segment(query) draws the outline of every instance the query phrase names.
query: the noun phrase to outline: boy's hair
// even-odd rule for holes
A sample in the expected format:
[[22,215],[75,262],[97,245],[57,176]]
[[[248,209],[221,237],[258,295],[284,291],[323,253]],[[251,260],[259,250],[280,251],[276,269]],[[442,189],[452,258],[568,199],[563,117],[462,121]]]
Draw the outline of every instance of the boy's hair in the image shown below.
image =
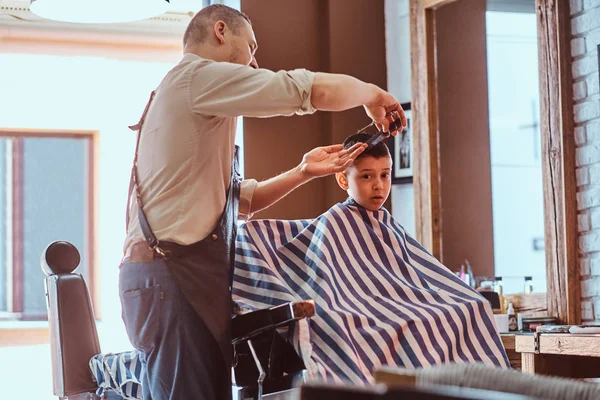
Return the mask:
[[[391,155],[389,149],[386,144],[382,141],[374,146],[366,149],[362,153],[358,155],[357,159],[367,156],[378,158],[386,157]],[[370,139],[372,135],[364,133],[358,133],[352,135],[345,139],[344,144],[343,142],[344,149],[348,149],[356,143],[363,143]]]

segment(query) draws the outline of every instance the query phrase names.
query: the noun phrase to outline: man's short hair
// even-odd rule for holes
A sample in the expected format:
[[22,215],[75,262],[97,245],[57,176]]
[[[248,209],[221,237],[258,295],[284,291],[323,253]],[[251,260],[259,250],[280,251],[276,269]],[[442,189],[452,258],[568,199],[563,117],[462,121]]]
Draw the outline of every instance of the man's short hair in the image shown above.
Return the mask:
[[[369,156],[379,158],[391,156],[389,149],[386,144],[382,141],[374,146],[366,149],[362,153],[358,155],[357,159],[362,157]],[[345,150],[357,143],[363,143],[370,139],[372,135],[364,133],[358,133],[352,135],[345,139],[343,144]]]
[[217,21],[222,20],[232,30],[235,35],[239,34],[239,30],[245,22],[251,24],[249,17],[245,14],[231,7],[220,4],[214,4],[201,9],[190,22],[184,34],[183,41],[184,47],[190,44],[203,43],[209,37],[210,31]]

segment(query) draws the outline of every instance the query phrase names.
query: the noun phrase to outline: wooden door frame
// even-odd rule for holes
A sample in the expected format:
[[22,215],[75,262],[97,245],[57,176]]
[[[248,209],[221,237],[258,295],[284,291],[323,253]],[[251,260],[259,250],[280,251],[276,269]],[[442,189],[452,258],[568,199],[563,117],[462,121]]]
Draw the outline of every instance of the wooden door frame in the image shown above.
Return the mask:
[[[561,323],[580,324],[580,282],[577,255],[577,218],[575,164],[575,148],[573,132],[573,109],[571,68],[569,2],[558,0],[536,0],[538,34],[540,89],[540,108],[545,229],[545,242],[547,281],[547,305],[549,314],[558,318]],[[440,187],[440,155],[437,110],[437,81],[435,39],[435,9],[458,0],[410,0],[412,76],[412,101],[415,162],[414,179],[416,223],[416,237],[436,258],[440,258],[442,246],[442,203]]]

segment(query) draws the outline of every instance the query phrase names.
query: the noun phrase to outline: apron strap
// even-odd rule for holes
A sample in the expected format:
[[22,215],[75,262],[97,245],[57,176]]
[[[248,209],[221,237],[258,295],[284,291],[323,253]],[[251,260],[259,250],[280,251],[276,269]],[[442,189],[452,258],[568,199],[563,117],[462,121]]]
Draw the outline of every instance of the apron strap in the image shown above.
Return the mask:
[[168,256],[168,254],[158,247],[160,243],[151,229],[146,216],[144,212],[141,198],[141,194],[139,189],[137,169],[138,153],[141,134],[142,129],[147,113],[155,95],[155,91],[152,91],[150,98],[139,121],[136,125],[129,126],[130,129],[138,132],[137,135],[136,146],[130,180],[126,214],[126,230],[128,230],[130,217],[130,203],[132,194],[135,190],[136,199],[138,206],[138,217],[143,234],[151,249],[163,256]]

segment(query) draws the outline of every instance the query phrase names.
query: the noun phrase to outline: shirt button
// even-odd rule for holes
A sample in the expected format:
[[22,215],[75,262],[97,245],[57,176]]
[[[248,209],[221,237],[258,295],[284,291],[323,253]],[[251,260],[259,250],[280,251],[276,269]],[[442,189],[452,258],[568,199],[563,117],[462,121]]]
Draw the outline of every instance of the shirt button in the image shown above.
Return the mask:
[[212,240],[217,240],[218,238],[217,234],[212,234],[211,237]]

